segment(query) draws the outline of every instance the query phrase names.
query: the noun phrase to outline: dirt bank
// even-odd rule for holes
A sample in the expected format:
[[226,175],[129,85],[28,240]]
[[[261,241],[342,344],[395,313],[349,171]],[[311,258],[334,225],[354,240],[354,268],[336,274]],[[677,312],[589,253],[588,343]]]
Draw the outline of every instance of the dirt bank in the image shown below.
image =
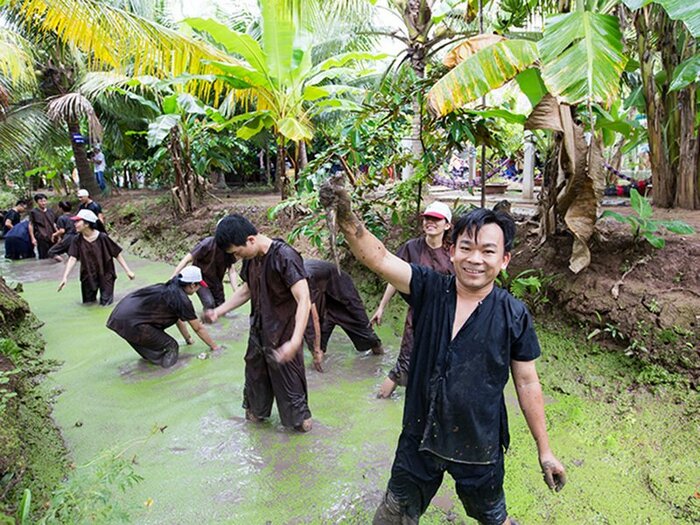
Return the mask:
[[52,491],[57,486],[67,469],[64,444],[51,416],[52,394],[40,385],[45,375],[55,368],[55,363],[43,360],[44,342],[36,331],[42,324],[30,311],[27,303],[0,277],[0,421],[0,522],[4,514],[14,514],[24,489],[31,489],[35,508],[40,508],[49,501]]

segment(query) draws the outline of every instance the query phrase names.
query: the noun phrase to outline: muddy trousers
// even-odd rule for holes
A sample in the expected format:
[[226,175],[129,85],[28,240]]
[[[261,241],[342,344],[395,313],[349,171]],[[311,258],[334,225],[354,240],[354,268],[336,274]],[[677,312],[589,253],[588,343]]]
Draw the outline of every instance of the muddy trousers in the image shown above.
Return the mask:
[[223,287],[215,287],[210,285],[209,287],[200,286],[196,293],[201,301],[203,308],[207,310],[212,309],[224,303],[225,301],[225,297]]
[[68,252],[67,251],[75,237],[75,234],[67,234],[57,243],[52,246],[49,250],[47,255],[51,258],[57,255],[61,255]]
[[150,325],[142,324],[129,331],[129,338],[125,338],[135,351],[145,359],[150,362],[156,364],[160,364],[164,355],[169,351],[179,349],[179,345],[175,339],[160,329]]
[[303,352],[298,352],[292,361],[285,363],[279,363],[274,359],[273,349],[262,346],[259,332],[255,328],[251,327],[245,361],[245,382],[243,407],[250,411],[253,416],[262,419],[270,417],[273,401],[276,401],[281,421],[284,426],[291,427],[298,427],[307,419],[312,416],[308,406],[308,396],[303,357]]
[[94,282],[89,280],[81,280],[82,303],[93,303],[97,301],[97,294],[99,290],[100,296],[99,304],[103,306],[112,304],[113,300],[115,280],[115,276],[106,274],[100,276],[98,281]]
[[419,518],[425,511],[442,483],[445,472],[449,473],[455,481],[455,488],[467,514],[483,525],[501,525],[507,517],[506,505],[503,484],[504,474],[503,453],[494,464],[466,464],[447,461],[429,452],[419,450],[421,438],[402,431],[398,444],[387,491],[374,516],[373,525],[411,525],[418,524]]
[[45,259],[49,257],[49,251],[53,244],[50,239],[36,238],[37,244],[38,259]]
[[387,376],[397,384],[405,387],[407,384],[410,365],[410,359],[414,342],[412,320],[412,313],[409,308],[406,320],[398,358],[393,368],[389,372]]

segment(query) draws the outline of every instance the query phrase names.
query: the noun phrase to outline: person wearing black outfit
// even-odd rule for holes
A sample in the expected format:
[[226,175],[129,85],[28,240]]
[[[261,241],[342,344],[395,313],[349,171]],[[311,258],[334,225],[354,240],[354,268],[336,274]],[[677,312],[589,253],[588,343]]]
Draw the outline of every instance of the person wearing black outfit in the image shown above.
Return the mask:
[[91,199],[89,192],[85,189],[79,189],[77,193],[80,203],[78,207],[78,211],[86,209],[92,211],[96,215],[106,229],[106,223],[104,214],[101,205],[95,201]]
[[213,351],[219,348],[213,340],[206,329],[197,318],[190,297],[200,287],[205,286],[200,269],[195,266],[188,266],[165,284],[157,284],[140,289],[125,296],[113,310],[107,322],[106,326],[126,340],[139,355],[148,361],[166,368],[173,366],[179,358],[179,344],[164,330],[175,324],[188,345],[195,344],[184,323],[188,323],[202,341]]
[[326,261],[306,259],[304,265],[308,278],[311,297],[311,313],[305,336],[305,341],[313,356],[314,368],[323,373],[322,362],[331,334],[336,326],[340,326],[351,340],[358,353],[370,350],[377,355],[384,353],[381,341],[372,329],[362,300],[350,276],[344,271],[339,271],[335,265]]
[[31,242],[37,249],[39,259],[44,259],[48,258],[48,252],[53,244],[52,238],[56,228],[55,222],[56,218],[54,212],[47,207],[48,202],[46,194],[38,193],[34,197],[37,206],[29,211],[29,231]]
[[68,277],[76,263],[80,260],[80,275],[82,299],[83,303],[92,303],[97,301],[98,290],[100,294],[99,304],[103,306],[113,303],[114,287],[117,276],[114,264],[114,258],[118,261],[126,273],[129,279],[133,280],[136,276],[129,268],[122,254],[122,250],[104,231],[103,225],[94,213],[89,210],[82,210],[73,218],[78,234],[71,243],[68,250],[69,257],[58,289],[59,293],[67,282]]
[[232,291],[235,292],[237,288],[238,275],[234,265],[236,258],[217,246],[213,235],[203,239],[196,244],[192,251],[183,257],[174,270],[173,277],[179,273],[189,264],[199,267],[202,271],[203,279],[207,286],[198,288],[197,294],[204,308],[208,310],[217,307],[225,302],[225,295],[223,282],[224,276],[228,273]]
[[3,221],[2,235],[3,237],[16,225],[20,222],[21,218],[21,214],[23,214],[28,206],[28,201],[21,199],[17,201],[15,206],[9,210],[7,212],[4,216]]
[[72,205],[67,201],[61,201],[58,205],[60,209],[64,212],[56,221],[57,230],[52,236],[52,240],[55,244],[49,249],[48,256],[59,262],[63,261],[61,255],[67,252],[73,240],[76,236],[75,223],[72,219]]
[[243,261],[241,276],[243,283],[225,303],[205,313],[205,319],[212,323],[229,311],[251,301],[251,313],[249,339],[245,359],[244,407],[246,420],[258,422],[270,416],[273,402],[276,402],[282,425],[304,432],[310,431],[312,427],[311,413],[308,404],[308,393],[302,347],[310,309],[310,295],[302,258],[293,248],[280,239],[272,239],[258,232],[254,225],[243,216],[232,214],[221,220],[216,228],[215,239],[220,248]]
[[389,252],[352,212],[348,192],[338,184],[325,184],[321,190],[321,204],[335,209],[338,225],[356,258],[402,293],[413,309],[414,343],[406,392],[402,429],[386,493],[374,517],[374,525],[417,524],[440,486],[446,471],[456,481],[456,491],[468,515],[485,525],[510,525],[503,488],[504,469],[503,456],[509,444],[506,408],[503,390],[511,372],[520,406],[536,444],[545,481],[550,488],[560,490],[565,482],[565,470],[550,448],[545,422],[543,396],[534,361],[541,353],[529,312],[524,304],[494,284],[496,277],[509,264],[516,226],[510,216],[479,208],[460,217],[454,225],[451,253],[456,275],[443,275],[425,267],[407,263]]

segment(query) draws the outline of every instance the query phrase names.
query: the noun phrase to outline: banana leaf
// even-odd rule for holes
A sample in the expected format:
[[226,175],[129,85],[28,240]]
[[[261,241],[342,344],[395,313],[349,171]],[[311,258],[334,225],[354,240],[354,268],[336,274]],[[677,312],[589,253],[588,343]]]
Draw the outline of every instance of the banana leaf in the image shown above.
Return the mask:
[[546,24],[543,39],[537,44],[542,62],[542,76],[547,89],[561,101],[572,105],[584,102],[600,102],[607,106],[616,98],[619,92],[619,82],[627,60],[623,52],[622,37],[617,17],[584,11],[578,11],[551,18]]
[[479,51],[468,58],[448,73],[431,88],[427,96],[427,100],[431,110],[438,115],[445,115],[484,95],[490,91],[505,84],[536,61],[538,57],[536,43],[524,40],[509,40],[496,43]]

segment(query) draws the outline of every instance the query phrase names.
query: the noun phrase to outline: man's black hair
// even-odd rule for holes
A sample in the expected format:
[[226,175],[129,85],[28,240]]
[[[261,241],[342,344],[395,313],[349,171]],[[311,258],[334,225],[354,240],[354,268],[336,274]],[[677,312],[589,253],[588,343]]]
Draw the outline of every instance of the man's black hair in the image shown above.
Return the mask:
[[62,211],[66,212],[71,211],[72,207],[71,203],[68,201],[63,200],[65,201],[59,201],[58,206]]
[[41,199],[47,199],[47,198],[46,194],[41,193],[37,193],[34,197],[34,201],[37,202]]
[[473,232],[474,238],[476,238],[481,228],[487,224],[497,224],[501,229],[504,236],[504,249],[505,253],[512,252],[516,229],[514,221],[511,216],[503,212],[490,210],[485,208],[478,208],[467,213],[459,217],[455,223],[452,234],[452,242],[456,245],[458,237],[466,231]]
[[253,224],[249,220],[242,216],[237,214],[232,214],[225,217],[218,223],[215,234],[215,239],[217,246],[225,250],[231,246],[245,246],[248,236],[254,236],[259,233]]
[[28,207],[29,203],[30,202],[26,199],[20,199],[16,202],[15,206],[21,205],[27,207]]

